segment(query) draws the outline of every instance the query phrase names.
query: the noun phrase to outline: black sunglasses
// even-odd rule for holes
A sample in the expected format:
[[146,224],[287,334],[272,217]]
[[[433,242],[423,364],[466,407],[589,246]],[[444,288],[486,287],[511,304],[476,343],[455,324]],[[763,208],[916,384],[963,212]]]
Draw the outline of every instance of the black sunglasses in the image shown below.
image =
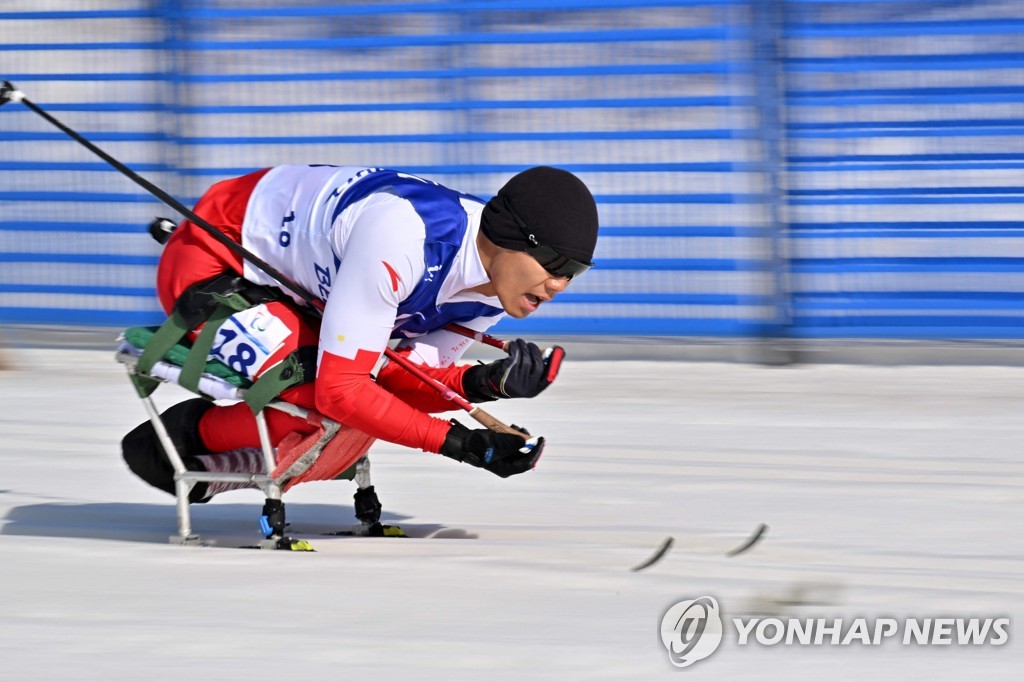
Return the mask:
[[540,244],[535,235],[530,232],[526,224],[515,212],[512,208],[509,199],[503,195],[502,199],[504,207],[512,217],[529,244],[524,250],[530,255],[550,274],[555,277],[570,279],[583,273],[591,268],[594,264],[579,261],[560,254],[554,248]]

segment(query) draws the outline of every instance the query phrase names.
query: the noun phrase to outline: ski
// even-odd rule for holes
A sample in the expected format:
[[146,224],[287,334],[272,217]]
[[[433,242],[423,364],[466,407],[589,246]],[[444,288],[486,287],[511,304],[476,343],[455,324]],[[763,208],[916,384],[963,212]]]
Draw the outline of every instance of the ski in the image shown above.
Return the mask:
[[376,523],[374,524],[364,524],[322,534],[326,536],[341,537],[389,537],[404,538],[408,537],[400,526]]

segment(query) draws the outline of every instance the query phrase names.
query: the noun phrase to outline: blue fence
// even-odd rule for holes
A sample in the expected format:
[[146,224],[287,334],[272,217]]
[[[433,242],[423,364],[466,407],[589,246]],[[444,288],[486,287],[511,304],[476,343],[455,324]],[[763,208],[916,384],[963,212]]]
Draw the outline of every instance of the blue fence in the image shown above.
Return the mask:
[[[551,305],[513,327],[520,332],[717,336],[1022,338],[1024,300],[1024,49],[1024,10],[1018,2],[811,0],[535,0],[253,5],[240,0],[78,1],[40,11],[27,1],[13,0],[0,13],[0,73],[60,118],[188,204],[215,180],[280,163],[368,164],[408,170],[486,199],[514,172],[538,163],[564,167],[581,175],[597,196],[603,228],[594,269]],[[0,322],[123,325],[159,320],[152,281],[159,248],[145,233],[145,224],[168,210],[24,107],[9,103],[0,114]]]

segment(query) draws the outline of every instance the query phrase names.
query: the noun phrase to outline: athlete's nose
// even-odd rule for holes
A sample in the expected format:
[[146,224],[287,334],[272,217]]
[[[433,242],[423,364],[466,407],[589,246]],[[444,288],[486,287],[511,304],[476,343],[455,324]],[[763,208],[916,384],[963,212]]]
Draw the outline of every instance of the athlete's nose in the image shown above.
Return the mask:
[[550,277],[547,281],[545,286],[550,295],[553,296],[565,290],[569,283],[569,279],[564,277]]

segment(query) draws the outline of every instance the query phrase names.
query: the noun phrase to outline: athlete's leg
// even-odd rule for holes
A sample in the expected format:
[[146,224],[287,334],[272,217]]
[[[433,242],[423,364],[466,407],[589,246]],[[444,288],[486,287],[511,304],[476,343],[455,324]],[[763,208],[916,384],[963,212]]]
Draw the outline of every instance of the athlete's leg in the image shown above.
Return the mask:
[[[159,440],[151,422],[147,420],[128,433],[122,440],[123,457],[131,471],[147,483],[169,494],[175,494],[174,469]],[[199,436],[197,425],[202,414],[215,406],[203,398],[195,398],[175,405],[163,412],[161,418],[187,470],[194,471],[206,469],[195,459],[195,455],[206,453],[206,449]],[[194,487],[190,494],[190,502],[201,501],[206,495],[206,483]]]

